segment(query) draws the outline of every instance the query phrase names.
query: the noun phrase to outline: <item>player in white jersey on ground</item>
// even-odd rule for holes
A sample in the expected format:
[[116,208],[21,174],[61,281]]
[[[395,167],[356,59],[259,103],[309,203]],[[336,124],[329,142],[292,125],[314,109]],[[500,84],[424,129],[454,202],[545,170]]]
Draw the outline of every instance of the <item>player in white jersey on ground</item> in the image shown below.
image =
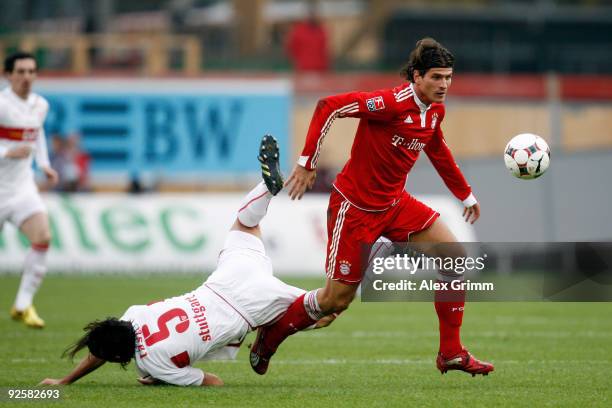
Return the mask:
[[37,74],[37,64],[32,54],[19,52],[8,56],[4,63],[4,71],[10,85],[0,92],[0,232],[5,221],[12,222],[29,240],[31,247],[25,259],[22,277],[15,301],[10,313],[13,319],[21,321],[30,327],[39,328],[44,327],[44,322],[38,315],[32,303],[33,298],[41,283],[46,271],[46,254],[50,243],[51,237],[45,206],[39,195],[32,168],[32,157],[35,156],[38,167],[44,172],[52,185],[58,182],[58,175],[50,166],[43,126],[49,107],[48,102],[41,96],[30,91]]
[[[279,167],[277,142],[272,136],[263,136],[259,158],[262,165],[263,182],[259,184],[245,197],[219,257],[217,268],[202,286],[189,293],[147,305],[130,306],[122,317],[92,322],[84,328],[86,334],[66,351],[72,357],[86,346],[90,352],[71,373],[61,379],[44,379],[42,385],[70,384],[99,367],[107,361],[126,365],[134,358],[141,383],[146,385],[160,382],[183,386],[196,385],[223,385],[222,380],[191,365],[198,360],[235,359],[239,346],[248,332],[274,321],[299,297],[304,297],[304,302],[312,301],[313,296],[303,296],[309,292],[286,284],[273,276],[271,261],[266,255],[259,225],[266,212],[271,199],[283,188],[283,182]],[[336,316],[331,315],[317,322],[312,328],[328,326]]]

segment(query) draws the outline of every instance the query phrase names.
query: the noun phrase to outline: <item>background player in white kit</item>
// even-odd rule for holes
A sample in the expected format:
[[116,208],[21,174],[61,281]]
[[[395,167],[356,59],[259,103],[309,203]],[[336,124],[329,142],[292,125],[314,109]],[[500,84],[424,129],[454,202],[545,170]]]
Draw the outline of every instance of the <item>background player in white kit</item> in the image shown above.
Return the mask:
[[12,222],[29,240],[31,247],[25,259],[23,273],[15,301],[10,313],[12,318],[35,328],[44,328],[44,322],[38,315],[32,303],[35,294],[39,287],[46,272],[46,255],[51,238],[46,209],[39,195],[32,169],[32,158],[34,154],[38,167],[44,172],[52,186],[58,182],[58,175],[50,166],[43,126],[49,107],[48,102],[41,96],[30,91],[37,74],[37,64],[32,54],[19,52],[8,56],[4,63],[4,72],[11,85],[0,92],[0,231],[5,221]]
[[[70,384],[99,367],[107,361],[127,365],[133,357],[140,377],[139,381],[145,385],[160,382],[183,386],[196,385],[223,385],[222,380],[191,365],[197,360],[234,359],[239,346],[249,331],[272,322],[281,316],[296,299],[305,295],[306,291],[286,284],[273,276],[270,259],[266,256],[259,223],[266,213],[270,200],[284,187],[279,167],[277,142],[272,136],[263,136],[259,158],[264,182],[260,183],[245,197],[219,257],[217,268],[202,286],[189,293],[147,305],[131,306],[122,317],[92,322],[84,328],[86,334],[66,351],[71,358],[81,349],[87,347],[90,353],[63,379],[44,379],[42,385]],[[313,328],[328,326],[336,316],[332,315],[318,321]],[[315,296],[304,297],[305,303]]]

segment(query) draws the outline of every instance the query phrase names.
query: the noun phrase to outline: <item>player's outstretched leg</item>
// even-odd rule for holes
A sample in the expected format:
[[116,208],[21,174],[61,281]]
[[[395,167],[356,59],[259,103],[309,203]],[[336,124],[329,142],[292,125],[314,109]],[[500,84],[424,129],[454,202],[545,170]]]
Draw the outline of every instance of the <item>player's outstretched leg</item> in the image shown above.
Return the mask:
[[[284,315],[276,322],[270,326],[260,327],[257,332],[257,336],[250,353],[250,364],[254,371],[262,375],[266,373],[270,359],[281,342],[290,335],[317,324],[323,327],[331,323],[335,316],[325,319],[325,314],[321,312],[317,299],[318,289],[306,293],[298,297],[289,307]],[[261,164],[263,178],[265,185],[261,184],[246,197],[247,204],[241,208],[238,217],[240,223],[246,226],[253,226],[260,221],[271,198],[283,188],[283,181],[279,163],[279,149],[276,141],[271,135],[265,135],[262,140],[258,158]],[[246,210],[253,212],[251,216],[243,215]],[[253,205],[258,206],[260,210],[256,213]],[[267,189],[267,194],[263,193],[263,189]],[[267,197],[267,201],[262,200]]]
[[261,163],[262,177],[263,181],[250,191],[244,199],[240,207],[237,217],[240,223],[249,228],[256,227],[267,213],[267,209],[273,196],[277,195],[283,187],[283,180],[279,162],[279,149],[276,139],[270,135],[265,135],[262,139],[259,151],[258,159]]

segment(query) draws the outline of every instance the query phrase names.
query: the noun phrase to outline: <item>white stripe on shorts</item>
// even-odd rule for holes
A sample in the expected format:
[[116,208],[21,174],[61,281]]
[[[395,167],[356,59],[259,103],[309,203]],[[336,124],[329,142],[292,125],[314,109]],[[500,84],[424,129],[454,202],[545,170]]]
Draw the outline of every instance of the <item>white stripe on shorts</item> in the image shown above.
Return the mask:
[[333,278],[333,274],[334,272],[337,252],[345,215],[351,204],[346,200],[341,204],[337,217],[332,236],[332,240],[328,260],[327,274],[329,278]]

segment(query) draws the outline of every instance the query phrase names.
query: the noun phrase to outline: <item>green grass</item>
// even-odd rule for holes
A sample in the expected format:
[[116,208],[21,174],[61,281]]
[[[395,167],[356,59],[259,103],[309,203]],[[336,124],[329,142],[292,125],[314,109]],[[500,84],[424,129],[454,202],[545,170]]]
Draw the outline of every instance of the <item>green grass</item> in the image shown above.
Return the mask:
[[[431,303],[355,303],[330,328],[295,335],[285,343],[274,358],[268,375],[258,376],[250,370],[246,345],[235,362],[217,362],[199,366],[224,378],[226,386],[221,388],[143,387],[137,383],[133,364],[125,371],[110,363],[71,386],[62,388],[63,399],[53,406],[69,407],[212,406],[320,407],[393,406],[612,406],[612,382],[609,370],[612,362],[612,303],[472,303],[468,305],[463,325],[463,341],[475,355],[494,362],[497,370],[487,377],[472,377],[458,371],[442,376],[434,367],[437,348],[437,319]],[[39,312],[47,320],[47,328],[41,331],[30,330],[10,320],[8,314],[18,283],[17,276],[0,275],[0,387],[20,388],[33,386],[45,377],[61,377],[73,366],[59,357],[63,349],[77,337],[86,322],[111,315],[119,316],[128,306],[186,292],[198,286],[202,279],[196,276],[48,276],[36,300]],[[318,286],[320,280],[302,280],[290,282],[306,288]],[[43,402],[19,403],[20,407],[49,405]]]

